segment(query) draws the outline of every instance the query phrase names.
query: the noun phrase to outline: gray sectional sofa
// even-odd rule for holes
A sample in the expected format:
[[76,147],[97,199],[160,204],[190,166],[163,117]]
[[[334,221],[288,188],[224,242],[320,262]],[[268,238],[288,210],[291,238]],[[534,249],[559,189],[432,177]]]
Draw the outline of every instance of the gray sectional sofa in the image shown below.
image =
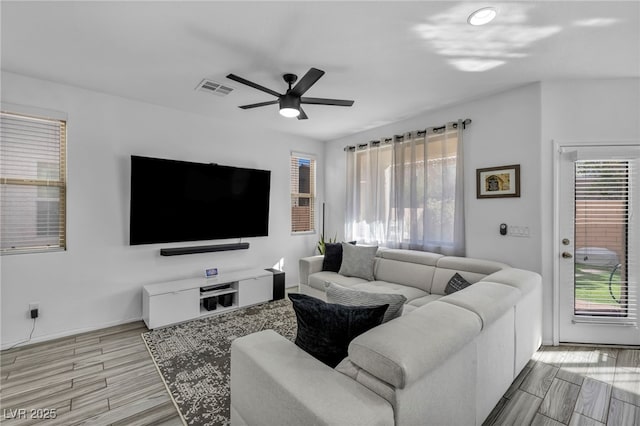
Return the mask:
[[[323,299],[325,282],[334,282],[347,287],[374,292],[403,294],[407,299],[403,315],[368,331],[355,338],[349,346],[349,356],[333,370],[275,332],[268,329],[233,341],[231,363],[231,419],[233,425],[480,425],[541,344],[541,277],[536,273],[510,267],[498,262],[407,250],[379,249],[375,259],[373,281],[322,271],[322,256],[300,259],[300,291]],[[473,285],[446,296],[444,291],[449,279],[457,272]]]

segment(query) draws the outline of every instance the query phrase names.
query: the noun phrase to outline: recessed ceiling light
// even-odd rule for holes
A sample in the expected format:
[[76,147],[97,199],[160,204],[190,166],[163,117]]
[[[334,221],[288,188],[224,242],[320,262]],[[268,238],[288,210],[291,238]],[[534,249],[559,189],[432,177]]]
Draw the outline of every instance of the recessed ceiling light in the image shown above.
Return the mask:
[[487,7],[474,11],[468,18],[468,23],[475,26],[484,25],[490,22],[497,16],[497,12],[496,8],[492,7]]

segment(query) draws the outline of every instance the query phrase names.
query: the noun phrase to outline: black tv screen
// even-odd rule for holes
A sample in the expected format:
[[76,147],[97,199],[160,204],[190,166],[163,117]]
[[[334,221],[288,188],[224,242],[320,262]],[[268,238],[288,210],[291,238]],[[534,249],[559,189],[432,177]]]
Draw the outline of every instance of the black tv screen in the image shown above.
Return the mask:
[[270,181],[270,171],[136,156],[131,157],[130,245],[264,236],[268,236]]

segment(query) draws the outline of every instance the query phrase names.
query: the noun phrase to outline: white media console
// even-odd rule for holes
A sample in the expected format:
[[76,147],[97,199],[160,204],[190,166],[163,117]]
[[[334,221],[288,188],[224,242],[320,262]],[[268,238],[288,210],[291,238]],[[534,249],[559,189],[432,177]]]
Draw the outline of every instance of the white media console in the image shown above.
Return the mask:
[[[256,304],[273,300],[273,273],[263,269],[251,269],[225,273],[213,278],[192,278],[145,285],[143,289],[142,301],[143,305],[143,319],[149,329],[156,328],[209,315],[213,315]],[[208,310],[207,305],[216,305],[216,300],[224,300],[225,306],[218,304],[214,310]]]

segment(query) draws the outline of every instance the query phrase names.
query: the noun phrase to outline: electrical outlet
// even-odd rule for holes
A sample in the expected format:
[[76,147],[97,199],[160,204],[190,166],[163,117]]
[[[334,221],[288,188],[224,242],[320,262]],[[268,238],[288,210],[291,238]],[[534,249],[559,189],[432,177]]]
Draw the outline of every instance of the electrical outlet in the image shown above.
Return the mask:
[[37,316],[39,316],[40,310],[39,308],[40,302],[31,302],[33,303],[29,303],[28,314],[31,319],[31,312],[34,310],[38,311],[37,312]]

